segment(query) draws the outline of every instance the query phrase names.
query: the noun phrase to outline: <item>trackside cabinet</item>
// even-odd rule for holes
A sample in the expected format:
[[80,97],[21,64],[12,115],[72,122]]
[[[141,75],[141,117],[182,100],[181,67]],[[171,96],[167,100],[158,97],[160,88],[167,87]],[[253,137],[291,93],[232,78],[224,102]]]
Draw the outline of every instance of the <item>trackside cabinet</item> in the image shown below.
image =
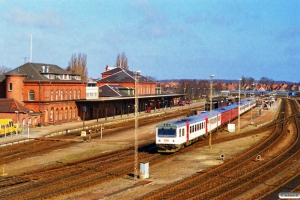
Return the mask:
[[140,179],[144,179],[149,178],[149,162],[140,162]]

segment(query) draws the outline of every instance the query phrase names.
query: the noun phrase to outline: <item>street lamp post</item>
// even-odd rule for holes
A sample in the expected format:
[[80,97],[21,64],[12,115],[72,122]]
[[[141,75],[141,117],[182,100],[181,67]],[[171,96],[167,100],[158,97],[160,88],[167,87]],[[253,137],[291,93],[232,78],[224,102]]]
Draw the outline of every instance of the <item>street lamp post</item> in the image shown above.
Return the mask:
[[211,121],[212,115],[212,87],[213,83],[212,78],[215,76],[212,74],[208,77],[210,77],[210,118],[209,122],[210,126],[209,141],[209,146],[211,149],[211,140],[212,136],[211,125],[212,119]]
[[16,135],[18,135],[18,130],[19,126],[18,128],[19,124],[18,117],[19,111],[15,111],[16,115],[16,122],[17,120],[16,128]]
[[239,90],[238,105],[238,134],[240,131],[240,83],[241,79],[238,79],[239,83]]
[[138,172],[137,173],[138,165],[138,137],[137,133],[138,125],[138,88],[138,80],[140,75],[140,71],[134,71],[135,77],[135,152],[134,169],[134,178],[135,182],[137,180]]

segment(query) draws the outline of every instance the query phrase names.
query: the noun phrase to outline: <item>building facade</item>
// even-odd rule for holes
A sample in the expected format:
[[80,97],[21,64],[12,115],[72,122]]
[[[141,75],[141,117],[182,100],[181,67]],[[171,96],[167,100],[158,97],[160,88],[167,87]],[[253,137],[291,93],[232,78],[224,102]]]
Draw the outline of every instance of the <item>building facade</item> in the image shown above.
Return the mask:
[[105,72],[102,73],[102,77],[96,81],[99,88],[99,97],[119,97],[123,96],[124,97],[131,96],[135,95],[135,87],[136,81],[138,84],[138,89],[137,93],[139,96],[148,95],[155,95],[160,94],[160,88],[156,82],[144,76],[139,73],[122,68],[116,67],[113,68],[106,66]]
[[2,98],[9,98],[17,100],[20,104],[29,110],[28,115],[29,115],[27,123],[33,126],[37,126],[63,123],[71,121],[78,120],[78,109],[75,101],[79,99],[85,99],[86,95],[86,82],[82,81],[80,75],[72,74],[69,72],[56,65],[37,63],[27,63],[13,70],[12,70],[5,74],[0,76],[0,85]]

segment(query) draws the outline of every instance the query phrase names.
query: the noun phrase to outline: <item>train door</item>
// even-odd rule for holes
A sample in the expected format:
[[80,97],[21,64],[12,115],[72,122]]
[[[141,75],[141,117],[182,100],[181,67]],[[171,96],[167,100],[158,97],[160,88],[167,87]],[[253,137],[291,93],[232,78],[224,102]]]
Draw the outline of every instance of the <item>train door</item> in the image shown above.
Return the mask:
[[186,126],[186,130],[187,128],[186,135],[186,139],[188,143],[189,140],[189,123],[186,121],[185,120]]
[[206,121],[205,129],[205,133],[208,133],[208,130],[209,122],[207,117],[205,117],[205,123]]

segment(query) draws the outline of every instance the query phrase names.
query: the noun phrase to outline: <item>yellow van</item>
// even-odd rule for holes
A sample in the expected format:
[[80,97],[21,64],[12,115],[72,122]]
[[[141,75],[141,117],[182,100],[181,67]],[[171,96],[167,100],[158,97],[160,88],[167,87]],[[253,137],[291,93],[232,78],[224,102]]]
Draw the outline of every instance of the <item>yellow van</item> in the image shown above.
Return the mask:
[[5,136],[3,135],[9,134],[16,133],[16,132],[18,128],[18,133],[21,133],[22,131],[22,126],[21,128],[20,124],[14,124],[12,119],[0,119],[0,136]]

